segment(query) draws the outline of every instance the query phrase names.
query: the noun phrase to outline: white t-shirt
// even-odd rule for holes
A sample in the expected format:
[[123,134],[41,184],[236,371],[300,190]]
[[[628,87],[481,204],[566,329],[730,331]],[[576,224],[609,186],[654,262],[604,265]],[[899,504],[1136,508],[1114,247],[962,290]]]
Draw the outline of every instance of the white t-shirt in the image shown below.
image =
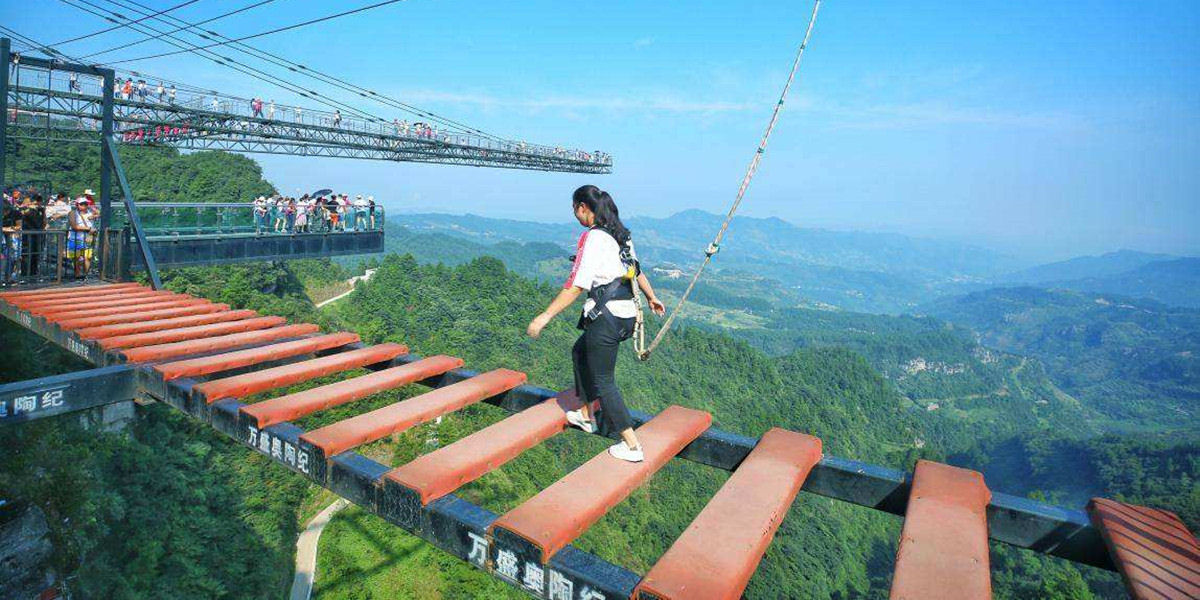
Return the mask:
[[[596,287],[605,285],[627,274],[627,269],[620,259],[620,248],[616,240],[607,232],[600,229],[589,229],[580,236],[575,260],[571,273],[564,285],[564,289],[578,287],[586,292]],[[637,309],[633,299],[611,300],[607,303],[608,311],[614,316],[620,318],[632,318],[637,316]],[[594,307],[594,301],[590,299],[585,302],[583,310],[585,314]],[[636,260],[632,242],[630,242],[631,253]]]

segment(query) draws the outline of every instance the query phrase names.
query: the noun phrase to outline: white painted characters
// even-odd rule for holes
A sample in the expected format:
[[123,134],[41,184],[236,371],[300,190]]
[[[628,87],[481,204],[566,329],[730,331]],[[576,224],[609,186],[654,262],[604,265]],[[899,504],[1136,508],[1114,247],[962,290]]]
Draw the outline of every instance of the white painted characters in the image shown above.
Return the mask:
[[467,560],[479,567],[484,568],[486,561],[489,542],[484,536],[468,531],[468,535],[472,541],[472,546],[469,554]]

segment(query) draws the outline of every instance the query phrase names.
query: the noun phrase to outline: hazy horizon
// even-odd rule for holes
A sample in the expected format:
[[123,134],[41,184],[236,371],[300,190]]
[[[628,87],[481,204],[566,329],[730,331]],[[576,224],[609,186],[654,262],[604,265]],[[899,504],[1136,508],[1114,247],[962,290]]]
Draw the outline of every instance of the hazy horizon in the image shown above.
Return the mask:
[[[965,242],[1040,263],[1128,248],[1186,256],[1200,253],[1200,35],[1200,3],[1183,1],[1023,4],[996,0],[962,5],[928,2],[893,5],[824,3],[797,83],[740,214],[780,218],[802,227],[884,232]],[[615,194],[624,214],[663,217],[690,207],[721,214],[727,209],[776,99],[811,9],[811,3],[754,2],[729,5],[652,5],[624,2],[564,7],[543,0],[511,5],[470,1],[457,3],[405,2],[298,31],[255,39],[254,45],[491,132],[516,139],[611,152],[614,175],[589,176],[413,164],[257,155],[267,178],[285,191],[330,187],[372,194],[395,207],[539,221],[569,220],[566,198],[581,183],[595,183]],[[291,103],[295,98],[188,54],[123,65],[237,94]],[[110,24],[61,3],[9,4],[0,8],[5,24],[41,41],[54,42]],[[207,26],[231,37],[330,14],[331,2],[273,6]],[[61,50],[81,55],[145,36],[125,29],[68,44]],[[170,49],[158,41],[105,55],[101,60],[130,58]],[[198,3],[171,13],[194,22],[213,15],[213,7]],[[360,104],[383,117],[411,117],[376,105]],[[361,104],[351,92],[341,92],[341,100]]]

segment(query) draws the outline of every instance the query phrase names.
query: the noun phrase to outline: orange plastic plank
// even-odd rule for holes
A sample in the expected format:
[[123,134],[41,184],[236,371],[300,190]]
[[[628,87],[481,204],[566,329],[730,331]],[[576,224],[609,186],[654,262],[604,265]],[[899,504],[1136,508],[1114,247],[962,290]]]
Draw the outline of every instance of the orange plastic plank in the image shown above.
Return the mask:
[[549,399],[457,441],[414,460],[389,472],[387,478],[418,493],[423,505],[445,495],[503,465],[527,450],[562,431],[566,425],[566,411],[578,408],[580,404],[572,394]]
[[127,298],[112,299],[96,302],[86,299],[75,300],[70,303],[58,303],[29,310],[31,314],[44,317],[49,320],[58,315],[79,313],[85,311],[97,311],[103,309],[120,308],[174,300],[191,299],[191,296],[169,292],[151,292],[151,296],[138,296]]
[[99,292],[79,297],[38,299],[15,303],[24,310],[37,314],[52,310],[76,310],[82,307],[88,307],[99,308],[118,305],[112,302],[142,298],[163,297],[171,297],[178,296],[174,292],[132,289],[125,289],[107,293]]
[[127,349],[121,351],[128,362],[142,362],[166,360],[196,354],[238,348],[243,346],[316,333],[320,328],[314,324],[296,324],[268,329],[166,344]]
[[194,387],[193,391],[211,403],[224,398],[238,398],[331,374],[387,361],[407,352],[407,347],[399,344],[387,343],[319,358],[205,382]]
[[242,413],[256,419],[259,429],[344,404],[387,390],[439,375],[463,365],[463,359],[441,355],[422,359],[418,361],[319,387],[271,399],[241,408]]
[[79,318],[123,314],[176,307],[211,304],[211,302],[205,299],[186,297],[160,300],[152,299],[147,302],[125,306],[91,309],[58,313],[44,317],[48,322],[58,323]]
[[123,283],[121,284],[103,284],[80,286],[74,286],[43,288],[34,290],[25,290],[0,293],[0,299],[8,300],[24,298],[34,298],[62,297],[77,294],[84,294],[121,289],[145,288],[145,286],[135,283]]
[[507,391],[524,383],[526,379],[525,373],[504,369],[497,369],[451,385],[433,390],[424,394],[320,428],[302,435],[301,439],[323,450],[326,457],[344,452],[356,446],[374,441],[395,433],[399,433],[419,424]]
[[131,323],[191,315],[224,312],[231,308],[226,304],[209,304],[199,304],[182,307],[174,307],[162,309],[155,309],[138,312],[113,315],[104,315],[96,317],[85,317],[66,319],[58,322],[59,327],[70,330],[126,323]]
[[931,598],[953,598],[967,600],[991,599],[986,508],[991,495],[980,473],[920,459],[915,470],[896,560],[890,596],[891,600],[921,600]]
[[528,541],[540,550],[543,563],[581,534],[650,477],[711,425],[711,414],[678,406],[671,406],[636,430],[646,459],[640,463],[630,463],[610,456],[606,450],[519,506],[495,520],[488,531],[503,529]]
[[191,377],[229,370],[306,354],[359,342],[361,337],[353,333],[341,332],[276,344],[215,355],[166,363],[155,367],[162,375],[164,380],[168,381],[181,377]]
[[235,321],[200,325],[111,337],[99,340],[99,346],[104,350],[111,350],[163,344],[270,328],[285,324],[287,319],[277,316],[262,316]]
[[258,313],[252,310],[238,310],[234,311],[205,313],[157,320],[144,320],[136,322],[117,324],[80,329],[75,332],[80,338],[91,340],[107,338],[161,330],[240,320],[256,317]]
[[1131,596],[1137,600],[1182,599],[1200,599],[1200,545],[1182,521],[1171,512],[1118,502],[1095,497],[1089,504],[1088,509],[1092,522],[1101,532],[1113,561],[1122,575]]
[[635,597],[663,600],[736,600],[740,598],[783,519],[812,468],[821,458],[822,444],[820,439],[774,427],[764,435],[752,451],[673,545],[657,562],[635,590]]

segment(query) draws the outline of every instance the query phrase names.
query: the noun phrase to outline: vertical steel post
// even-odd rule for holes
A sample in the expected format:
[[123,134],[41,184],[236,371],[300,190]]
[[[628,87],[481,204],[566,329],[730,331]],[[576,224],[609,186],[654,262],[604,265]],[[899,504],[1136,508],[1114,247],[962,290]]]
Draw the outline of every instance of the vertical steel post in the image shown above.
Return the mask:
[[150,277],[152,289],[157,290],[163,289],[155,260],[151,249],[140,223],[132,191],[127,179],[116,149],[116,142],[110,137],[104,137],[101,143],[101,151],[109,160],[113,166],[123,193],[123,199],[130,225],[135,236],[147,271]]
[[11,63],[10,51],[11,47],[11,42],[9,38],[0,38],[0,87],[0,112],[3,116],[0,122],[0,190],[3,190],[5,183],[6,165],[9,83],[9,67]]
[[102,106],[100,192],[100,205],[101,209],[99,232],[107,231],[111,226],[111,204],[112,184],[111,177],[113,166],[110,154],[104,150],[104,146],[113,136],[113,106],[115,78],[115,72],[111,69],[101,69],[102,74]]

